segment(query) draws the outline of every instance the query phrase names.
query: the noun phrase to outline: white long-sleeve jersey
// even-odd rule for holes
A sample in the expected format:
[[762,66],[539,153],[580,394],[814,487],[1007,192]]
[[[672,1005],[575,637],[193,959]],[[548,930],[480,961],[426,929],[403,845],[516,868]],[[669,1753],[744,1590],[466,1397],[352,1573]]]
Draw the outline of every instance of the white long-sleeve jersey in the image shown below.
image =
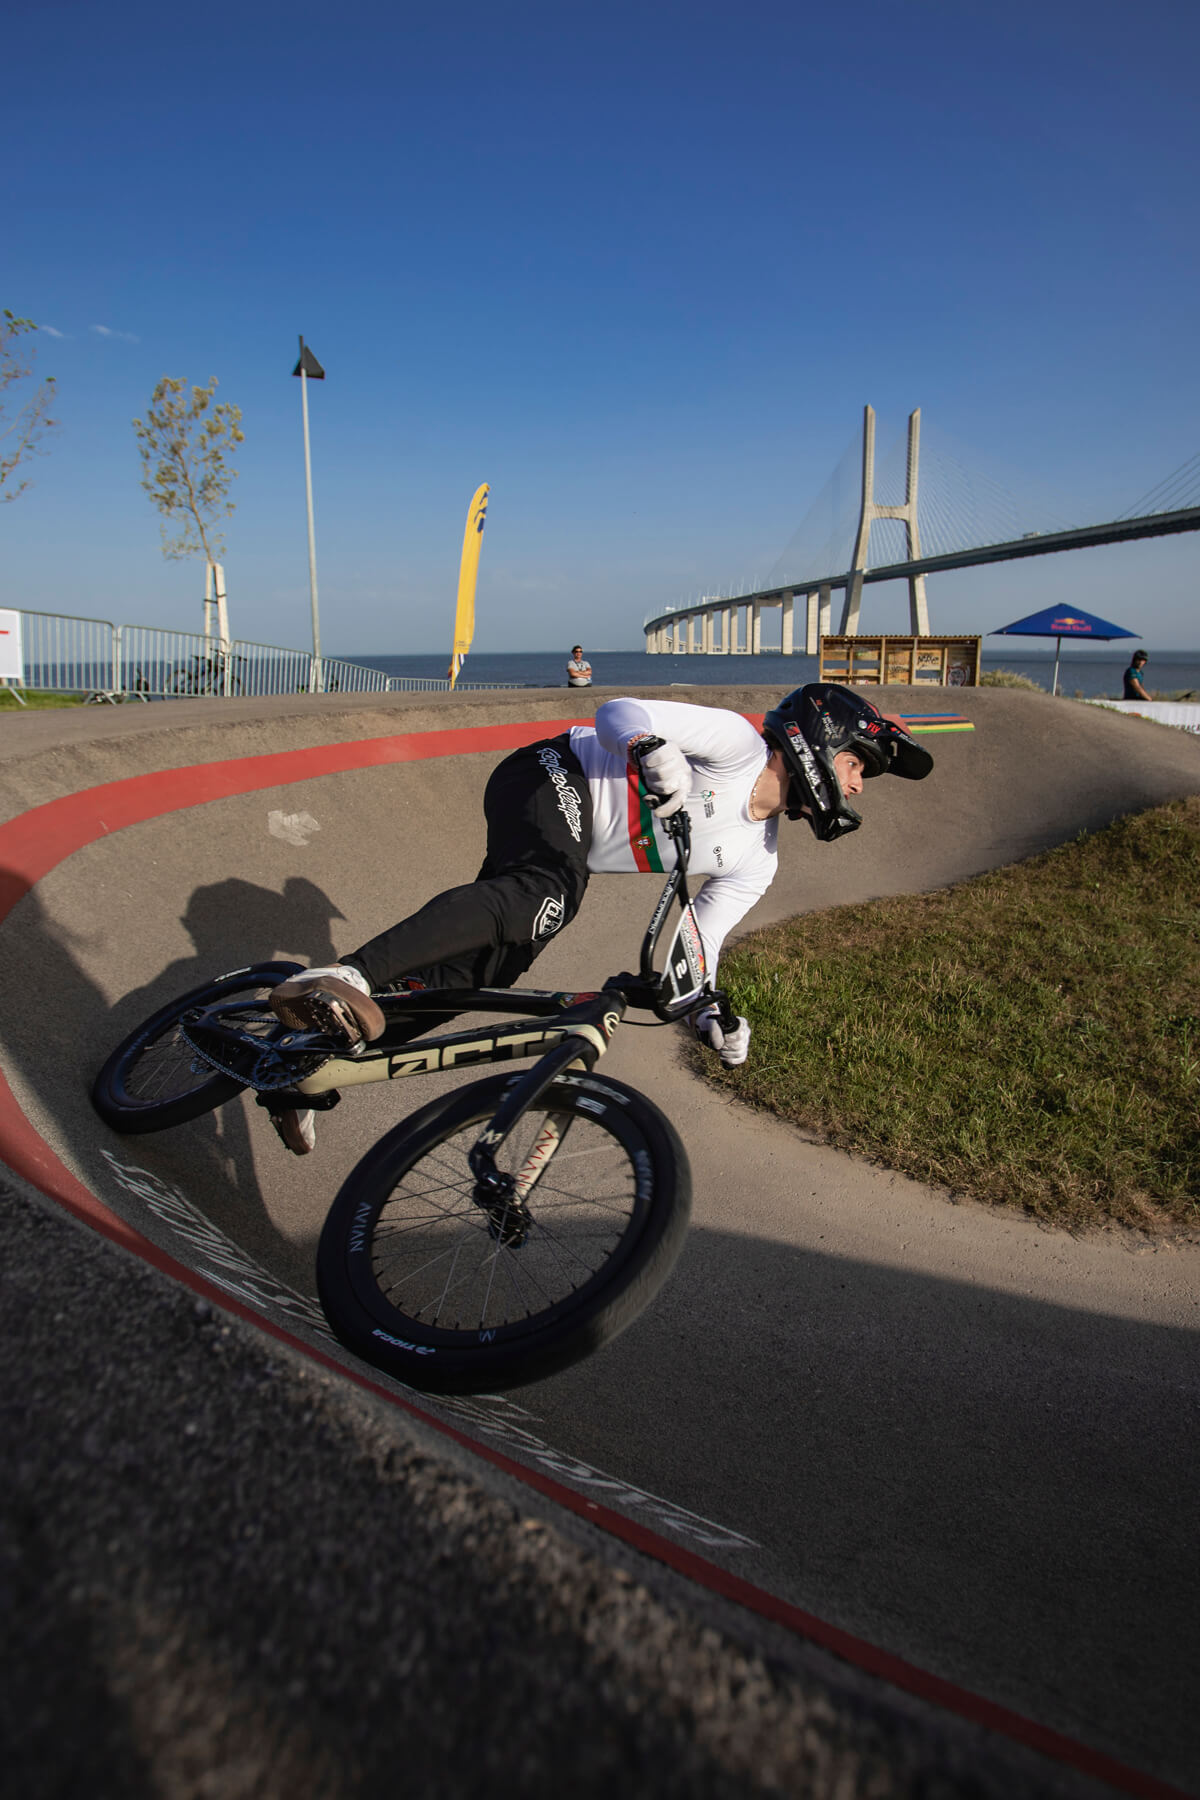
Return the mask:
[[685,804],[691,820],[690,873],[708,878],[694,905],[710,979],[715,972],[723,939],[769,887],[777,868],[777,820],[754,821],[749,812],[750,793],[771,752],[759,734],[739,713],[683,703],[622,698],[605,703],[596,713],[595,727],[572,727],[570,744],[587,777],[595,816],[587,866],[595,872],[668,871],[674,867],[674,849],[665,827],[639,792],[638,771],[628,761],[629,740],[648,734],[676,744],[692,767],[692,782]]

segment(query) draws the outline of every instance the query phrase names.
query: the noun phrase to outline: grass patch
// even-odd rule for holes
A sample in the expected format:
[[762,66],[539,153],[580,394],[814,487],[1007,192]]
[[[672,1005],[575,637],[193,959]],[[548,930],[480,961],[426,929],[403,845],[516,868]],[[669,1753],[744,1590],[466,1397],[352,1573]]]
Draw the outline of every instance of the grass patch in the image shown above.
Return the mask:
[[1009,688],[1044,693],[1048,691],[1031,679],[1015,671],[1004,669],[994,669],[980,673],[978,686],[985,687]]
[[23,708],[12,689],[0,686],[0,710],[7,710],[20,713],[25,710],[77,706],[83,703],[83,696],[50,691],[32,690],[19,690],[26,704]]
[[1038,1219],[1075,1229],[1113,1224],[1200,1233],[1200,796],[1132,816],[1045,854],[938,893],[884,900],[803,917],[744,939],[722,959],[720,980],[755,1027],[751,1060],[739,1070],[705,1072],[741,1097],[844,1149],[987,1203],[1020,1208]]

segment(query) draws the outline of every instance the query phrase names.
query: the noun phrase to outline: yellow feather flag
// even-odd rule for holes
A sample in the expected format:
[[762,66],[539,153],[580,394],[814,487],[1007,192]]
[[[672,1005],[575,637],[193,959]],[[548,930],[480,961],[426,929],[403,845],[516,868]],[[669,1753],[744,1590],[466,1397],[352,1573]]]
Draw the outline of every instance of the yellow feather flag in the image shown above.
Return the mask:
[[454,642],[449,672],[450,688],[454,687],[473,639],[475,595],[483,531],[486,520],[489,486],[485,482],[476,490],[470,505],[465,528],[458,587]]

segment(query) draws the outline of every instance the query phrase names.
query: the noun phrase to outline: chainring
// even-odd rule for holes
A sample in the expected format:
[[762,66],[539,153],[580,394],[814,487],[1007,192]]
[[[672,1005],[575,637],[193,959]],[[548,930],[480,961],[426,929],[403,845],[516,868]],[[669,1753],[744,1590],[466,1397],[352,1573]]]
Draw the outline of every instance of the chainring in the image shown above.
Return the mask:
[[282,1050],[271,1040],[282,1028],[273,1014],[249,1015],[272,1035],[264,1036],[234,1025],[216,1008],[216,1018],[212,1012],[182,1019],[179,1033],[204,1064],[256,1091],[267,1092],[289,1088],[312,1074],[330,1060],[331,1051]]

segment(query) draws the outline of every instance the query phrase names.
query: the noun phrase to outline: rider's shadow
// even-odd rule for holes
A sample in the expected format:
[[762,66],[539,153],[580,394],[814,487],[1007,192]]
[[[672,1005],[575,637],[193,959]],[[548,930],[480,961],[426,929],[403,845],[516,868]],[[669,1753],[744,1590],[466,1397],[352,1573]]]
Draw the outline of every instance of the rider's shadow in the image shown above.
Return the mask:
[[[216,977],[254,962],[284,960],[323,965],[336,961],[332,922],[345,917],[319,886],[302,877],[287,879],[282,894],[237,877],[195,888],[180,919],[191,938],[195,954],[176,959],[140,989],[125,996],[111,1011],[110,1040],[113,1045],[159,1008]],[[285,1280],[311,1290],[311,1244],[299,1245],[275,1226],[257,1174],[260,1157],[268,1170],[278,1175],[293,1160],[278,1142],[266,1116],[246,1100],[231,1102],[175,1130],[136,1139],[122,1138],[112,1147],[117,1155],[146,1168],[182,1191],[216,1226]]]
[[337,959],[330,927],[344,916],[319,886],[304,878],[292,877],[285,882],[282,894],[238,878],[195,888],[180,919],[194,945],[194,955],[177,958],[143,987],[125,996],[111,1009],[116,1041],[164,1004],[215,977],[253,962],[283,959],[309,964],[329,964]]

